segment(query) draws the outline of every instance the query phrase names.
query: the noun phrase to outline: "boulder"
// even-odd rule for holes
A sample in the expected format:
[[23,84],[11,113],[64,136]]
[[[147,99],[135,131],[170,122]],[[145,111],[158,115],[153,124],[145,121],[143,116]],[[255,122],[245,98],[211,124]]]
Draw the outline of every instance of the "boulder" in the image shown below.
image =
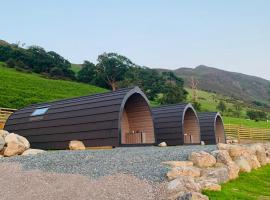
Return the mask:
[[258,160],[262,166],[265,165],[266,165],[266,156],[267,158],[266,154],[265,147],[263,144],[258,143],[256,144],[252,144],[250,147],[251,151],[256,155]]
[[195,182],[193,178],[191,177],[185,176],[181,176],[183,177],[179,177],[167,183],[166,187],[168,194],[170,198],[168,199],[175,199],[180,196],[183,192],[199,192],[200,190],[201,189],[199,184]]
[[205,195],[202,194],[198,192],[184,192],[180,194],[179,197],[176,198],[176,200],[209,200],[209,198]]
[[157,145],[160,147],[167,147],[167,146],[166,142],[162,142]]
[[216,161],[215,157],[208,153],[203,151],[199,151],[201,152],[192,152],[189,156],[189,160],[193,162],[194,164],[195,165],[199,167],[211,167],[215,165]]
[[24,137],[14,133],[12,133],[8,134],[5,138],[5,141],[7,144],[11,142],[19,143],[23,145],[26,148],[24,149],[28,149],[30,148],[30,144],[28,140]]
[[236,158],[234,162],[238,165],[240,172],[249,172],[251,171],[251,167],[249,163],[245,157],[241,156],[237,158],[237,160]]
[[184,166],[180,167],[175,167],[170,170],[167,174],[167,178],[170,180],[176,179],[177,178],[181,176],[182,176],[199,177],[201,173],[201,170],[199,168],[191,166]]
[[212,178],[216,178],[219,184],[220,183],[224,183],[228,181],[229,179],[229,169],[228,171],[227,167],[220,167],[216,168],[209,168],[202,170],[202,177]]
[[230,150],[228,149],[232,146],[230,144],[218,143],[217,146],[218,150]]
[[5,130],[0,130],[0,136],[4,138],[9,134],[9,132]]
[[239,167],[235,162],[231,161],[232,162],[227,163],[228,172],[229,180],[231,180],[235,179],[239,177],[239,173],[240,169]]
[[74,141],[70,141],[69,145],[69,149],[72,150],[85,150],[86,149],[85,146],[82,141],[72,140]]
[[228,151],[229,153],[229,154],[233,160],[240,156],[243,156],[244,155],[248,157],[249,155],[250,157],[250,151],[246,148],[239,145],[231,145]]
[[232,162],[232,160],[227,150],[214,150],[216,151],[212,151],[211,153],[216,159],[216,161],[227,165],[228,163]]
[[0,137],[0,151],[2,151],[3,150],[5,145],[5,141],[3,137],[1,135]]
[[221,186],[218,183],[218,182],[217,178],[209,178],[205,177],[201,177],[195,180],[195,181],[200,184],[201,190],[206,190],[219,191],[221,190]]
[[189,161],[165,161],[167,162],[163,162],[161,163],[169,166],[172,167],[176,167],[189,166],[193,166],[193,162]]
[[20,143],[12,141],[12,142],[7,143],[7,146],[4,151],[4,156],[11,157],[9,156],[19,155],[23,153],[26,149],[24,145],[22,144],[24,143]]
[[252,154],[253,155],[248,156],[250,157],[245,156],[247,157],[244,156],[248,162],[252,170],[253,169],[257,169],[261,167],[261,165],[257,158],[257,156],[256,156]]
[[39,154],[46,152],[46,151],[39,149],[28,149],[22,153],[22,156],[34,155]]

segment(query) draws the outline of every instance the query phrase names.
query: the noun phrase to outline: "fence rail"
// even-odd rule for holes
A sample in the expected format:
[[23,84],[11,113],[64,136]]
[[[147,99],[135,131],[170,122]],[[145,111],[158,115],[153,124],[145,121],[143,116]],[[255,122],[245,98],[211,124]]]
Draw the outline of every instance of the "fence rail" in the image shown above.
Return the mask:
[[227,137],[228,139],[228,137],[237,139],[240,143],[245,143],[251,141],[269,142],[270,140],[270,129],[256,128],[251,128],[240,125],[236,125],[226,124],[224,126]]
[[6,121],[8,118],[16,109],[4,108],[0,108],[0,129],[3,129]]

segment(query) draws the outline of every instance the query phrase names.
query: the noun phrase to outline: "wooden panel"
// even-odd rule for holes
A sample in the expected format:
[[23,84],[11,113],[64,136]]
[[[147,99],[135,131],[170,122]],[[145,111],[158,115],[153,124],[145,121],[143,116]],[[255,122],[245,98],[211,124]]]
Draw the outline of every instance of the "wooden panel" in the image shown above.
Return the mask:
[[184,125],[183,123],[184,129],[184,142],[185,144],[200,143],[200,129],[199,125],[198,120],[193,110],[189,108],[188,108],[186,112],[185,111],[184,121]]

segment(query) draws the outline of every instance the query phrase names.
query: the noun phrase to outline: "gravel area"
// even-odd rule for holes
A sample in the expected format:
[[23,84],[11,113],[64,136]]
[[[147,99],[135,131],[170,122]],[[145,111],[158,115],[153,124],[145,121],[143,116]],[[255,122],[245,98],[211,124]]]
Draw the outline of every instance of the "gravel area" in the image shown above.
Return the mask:
[[97,179],[103,177],[103,176],[114,175],[118,173],[132,175],[142,180],[146,180],[150,182],[161,182],[165,179],[165,175],[168,168],[160,163],[164,161],[175,160],[186,160],[189,153],[193,151],[198,151],[202,150],[207,151],[211,151],[216,149],[216,145],[207,145],[203,146],[199,145],[191,145],[189,146],[179,146],[162,148],[150,146],[144,147],[123,147],[110,150],[96,150],[74,151],[49,151],[43,154],[34,156],[17,156],[9,158],[1,158],[0,162],[15,162],[20,163],[25,170],[40,170],[46,172],[64,173],[71,174],[83,175],[93,179]]
[[1,195],[0,199],[7,200],[60,200],[81,200],[85,199],[92,200],[136,200],[140,199],[147,200],[162,200],[166,199],[166,195],[163,184],[156,185],[150,184],[145,180],[141,180],[134,176],[123,174],[118,174],[101,177],[98,179],[92,180],[87,177],[81,175],[67,174],[62,174],[50,172],[42,172],[38,170],[30,170],[26,171],[22,169],[21,165],[17,163],[0,163],[0,173]]

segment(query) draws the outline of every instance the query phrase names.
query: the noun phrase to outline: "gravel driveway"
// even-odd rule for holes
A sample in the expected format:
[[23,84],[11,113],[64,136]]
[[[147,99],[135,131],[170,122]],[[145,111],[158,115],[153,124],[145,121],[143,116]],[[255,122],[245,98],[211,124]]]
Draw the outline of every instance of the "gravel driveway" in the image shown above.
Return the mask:
[[20,163],[25,170],[40,170],[46,172],[51,172],[83,175],[93,179],[100,178],[104,176],[113,175],[119,173],[133,175],[140,179],[145,179],[150,182],[161,182],[164,180],[167,170],[166,166],[162,165],[160,162],[172,160],[186,160],[189,153],[193,151],[198,151],[202,150],[207,151],[211,151],[216,149],[216,145],[208,145],[204,146],[198,145],[191,145],[189,146],[178,146],[162,148],[150,146],[144,147],[123,147],[110,150],[96,150],[74,151],[49,151],[43,154],[34,156],[19,156],[8,158],[1,158],[0,162],[15,162]]

